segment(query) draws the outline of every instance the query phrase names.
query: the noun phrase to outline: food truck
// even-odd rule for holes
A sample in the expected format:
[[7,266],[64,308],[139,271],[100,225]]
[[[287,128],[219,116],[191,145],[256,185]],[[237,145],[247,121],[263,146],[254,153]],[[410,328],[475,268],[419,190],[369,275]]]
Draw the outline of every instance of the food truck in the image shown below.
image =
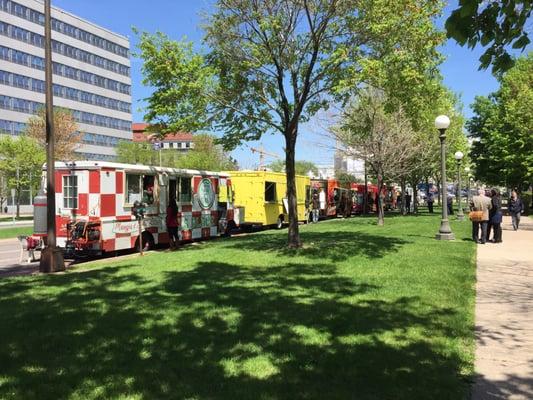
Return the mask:
[[330,179],[311,179],[311,189],[312,193],[316,192],[319,196],[320,208],[320,218],[330,218],[338,216],[348,216],[351,214],[352,204],[352,195],[349,187],[344,187],[347,185],[342,185],[340,181],[331,177]]
[[[230,176],[223,173],[96,161],[78,161],[66,163],[55,162],[55,205],[57,245],[74,253],[98,254],[138,247],[140,235],[145,249],[169,242],[165,219],[169,200],[175,199],[178,210],[177,215],[178,235],[180,241],[212,238],[226,232],[227,227],[235,225],[234,217],[238,210],[234,210]],[[46,215],[46,197],[42,192],[34,207],[34,236],[46,237],[47,228]]]
[[[360,214],[364,213],[364,205],[365,185],[358,183],[351,183],[351,188],[353,200],[352,212],[355,214]],[[377,186],[373,184],[368,184],[366,192],[367,198],[367,212],[375,211],[376,207],[377,190]]]
[[[266,171],[229,171],[234,196],[233,200],[235,207],[240,210],[244,209],[244,222],[234,222],[245,228],[268,226],[275,226],[280,229],[285,223],[288,223],[288,209],[286,173]],[[310,184],[310,177],[297,175],[296,182],[298,221],[306,221],[307,217],[306,202],[306,197]]]

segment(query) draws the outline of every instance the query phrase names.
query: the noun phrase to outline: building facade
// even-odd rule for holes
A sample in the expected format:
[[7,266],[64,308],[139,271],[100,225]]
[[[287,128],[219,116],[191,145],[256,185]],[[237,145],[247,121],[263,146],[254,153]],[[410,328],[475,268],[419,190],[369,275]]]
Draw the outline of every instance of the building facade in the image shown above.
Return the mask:
[[[193,138],[193,134],[185,132],[180,132],[176,133],[172,133],[165,135],[164,139],[160,140],[160,145],[162,150],[171,149],[180,152],[186,152],[194,147]],[[149,125],[146,123],[132,123],[133,141],[136,142],[146,142],[150,140],[150,134],[146,132]]]
[[[54,106],[65,108],[71,111],[83,135],[82,145],[77,151],[76,158],[90,160],[114,160],[116,156],[115,148],[120,140],[132,140],[131,91],[129,39],[93,24],[58,8],[52,7],[52,46]],[[0,0],[0,133],[17,136],[23,132],[29,117],[43,107],[45,102],[44,39],[44,3],[37,0]]]

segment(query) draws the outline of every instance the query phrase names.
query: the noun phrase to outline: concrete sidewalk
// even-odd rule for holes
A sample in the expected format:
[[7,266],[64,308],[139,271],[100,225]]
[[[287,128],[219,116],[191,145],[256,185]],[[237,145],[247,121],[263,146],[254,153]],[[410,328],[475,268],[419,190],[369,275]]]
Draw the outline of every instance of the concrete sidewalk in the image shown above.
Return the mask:
[[475,318],[476,330],[476,356],[475,367],[477,376],[474,384],[472,396],[472,400],[513,399],[511,400],[533,399],[533,220],[523,216],[519,231],[512,230],[510,217],[504,217],[503,226],[503,243],[499,244],[488,243],[477,247],[477,273]]

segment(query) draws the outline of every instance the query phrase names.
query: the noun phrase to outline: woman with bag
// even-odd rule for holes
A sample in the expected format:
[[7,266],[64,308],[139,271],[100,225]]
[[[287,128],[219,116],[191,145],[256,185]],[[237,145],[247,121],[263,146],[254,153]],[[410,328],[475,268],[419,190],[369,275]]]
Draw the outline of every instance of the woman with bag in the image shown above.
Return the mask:
[[492,206],[489,213],[489,223],[487,233],[487,241],[489,241],[489,237],[492,229],[494,231],[493,238],[490,242],[497,243],[502,243],[502,231],[501,226],[502,220],[501,201],[498,189],[491,189],[491,204]]
[[[470,206],[471,211],[470,212],[469,217],[472,222],[472,238],[474,242],[485,245],[487,237],[487,227],[489,219],[489,210],[492,208],[491,199],[485,195],[485,190],[480,188],[478,191],[478,196],[473,196]],[[481,227],[481,235],[479,233]]]

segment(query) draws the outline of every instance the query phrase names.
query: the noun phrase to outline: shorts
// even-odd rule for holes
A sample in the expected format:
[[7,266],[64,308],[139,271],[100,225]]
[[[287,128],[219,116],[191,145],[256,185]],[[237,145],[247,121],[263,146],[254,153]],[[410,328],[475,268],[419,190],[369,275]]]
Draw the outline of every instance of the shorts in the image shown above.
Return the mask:
[[179,240],[178,231],[178,227],[167,227],[168,235],[169,233],[169,238],[172,239]]

